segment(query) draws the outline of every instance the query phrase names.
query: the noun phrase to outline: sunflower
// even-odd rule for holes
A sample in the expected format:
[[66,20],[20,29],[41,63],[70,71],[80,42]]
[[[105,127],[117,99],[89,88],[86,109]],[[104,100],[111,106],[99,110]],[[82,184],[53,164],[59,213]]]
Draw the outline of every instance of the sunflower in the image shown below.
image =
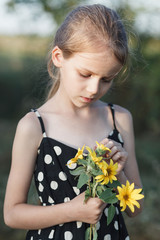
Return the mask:
[[111,150],[103,144],[99,143],[96,141],[97,147],[97,149],[96,149],[99,154],[102,155],[106,153],[111,153]]
[[74,158],[71,159],[69,163],[69,167],[70,166],[74,163],[76,163],[78,159],[83,159],[83,153],[85,145],[84,147],[83,145],[82,149],[78,148],[78,151]]
[[110,159],[110,164],[108,164],[104,161],[103,161],[99,163],[98,164],[99,168],[102,170],[103,174],[104,175],[99,175],[94,178],[98,181],[96,182],[101,182],[102,185],[105,185],[109,183],[109,182],[111,183],[114,181],[112,180],[117,180],[116,176],[115,176],[117,172],[118,171],[116,171],[118,167],[118,163],[116,163],[114,164],[112,159]]
[[87,151],[88,151],[93,162],[97,163],[96,164],[100,162],[103,158],[104,157],[97,157],[96,152],[91,150],[89,147],[86,147]]
[[134,189],[134,183],[130,184],[128,180],[127,179],[126,186],[122,184],[122,187],[118,186],[117,189],[119,194],[115,196],[120,200],[120,206],[122,207],[121,211],[124,211],[126,209],[127,205],[133,213],[134,211],[134,205],[138,207],[136,208],[140,208],[140,204],[135,200],[139,200],[145,197],[144,196],[144,195],[139,193],[143,190],[141,188],[137,189]]

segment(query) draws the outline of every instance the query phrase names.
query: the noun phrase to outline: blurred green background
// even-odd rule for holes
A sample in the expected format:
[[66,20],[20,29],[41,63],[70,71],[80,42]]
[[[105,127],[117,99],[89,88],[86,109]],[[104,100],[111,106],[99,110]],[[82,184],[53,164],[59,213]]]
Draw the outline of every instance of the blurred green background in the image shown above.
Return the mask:
[[[130,1],[123,0],[114,6],[123,18],[128,20],[134,31],[138,33],[138,37],[130,36],[132,52],[135,54],[132,58],[132,65],[129,78],[122,84],[115,84],[104,99],[106,101],[112,102],[123,106],[130,110],[133,116],[136,140],[136,148],[137,158],[145,194],[144,210],[140,215],[132,219],[125,216],[126,223],[132,240],[158,240],[160,235],[160,206],[159,202],[160,190],[160,126],[160,46],[160,31],[152,33],[151,31],[144,30],[142,25],[140,30],[136,24],[137,16],[147,10],[143,4],[136,8],[129,4]],[[20,240],[24,239],[25,231],[9,229],[3,222],[3,205],[5,190],[11,162],[11,154],[12,144],[18,120],[32,108],[37,107],[43,102],[45,95],[45,88],[49,79],[46,67],[46,58],[49,46],[54,35],[54,33],[46,36],[35,34],[25,34],[13,35],[1,34],[0,37],[0,233],[0,240]],[[47,13],[51,17],[54,26],[59,25],[68,11],[73,7],[81,3],[103,3],[107,6],[111,1],[87,1],[67,0],[51,1],[35,0],[34,4],[39,4],[42,11]],[[7,2],[9,11],[15,11],[15,8],[21,4],[24,6],[33,3],[33,1],[20,1],[12,0]],[[36,193],[32,185],[29,196],[29,201],[36,202]],[[159,9],[155,7],[155,13],[160,13]],[[160,22],[154,22],[158,24],[160,30]],[[154,26],[153,18],[151,25]]]

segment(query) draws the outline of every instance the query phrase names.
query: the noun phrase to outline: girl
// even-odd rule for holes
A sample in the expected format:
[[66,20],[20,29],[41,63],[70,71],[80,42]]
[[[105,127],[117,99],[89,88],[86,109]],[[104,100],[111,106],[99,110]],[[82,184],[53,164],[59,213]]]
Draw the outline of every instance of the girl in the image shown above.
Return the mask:
[[[97,224],[98,240],[129,240],[128,235],[119,206],[116,206],[116,213],[109,227],[106,222],[108,206],[97,198],[91,198],[84,204],[84,187],[80,190],[76,188],[77,182],[70,172],[69,160],[75,156],[78,148],[84,145],[94,147],[97,140],[112,150],[111,157],[118,165],[117,177],[120,182],[125,184],[127,180],[134,182],[137,188],[141,188],[141,183],[138,171],[134,149],[134,138],[131,114],[125,109],[117,105],[107,104],[99,100],[110,88],[114,79],[126,66],[128,55],[127,37],[123,25],[116,12],[102,5],[96,4],[95,5],[83,6],[77,8],[70,13],[57,31],[52,49],[48,66],[49,73],[52,78],[54,73],[53,64],[57,68],[56,79],[48,95],[48,100],[39,109],[29,113],[21,119],[18,125],[13,146],[12,164],[6,194],[4,209],[4,217],[7,225],[14,228],[30,229],[27,234],[26,240],[45,240],[49,239],[60,240],[83,240],[88,224]],[[27,205],[27,195],[33,174],[41,205]],[[137,208],[133,214],[129,209],[125,210],[129,216],[136,215],[142,210]]]

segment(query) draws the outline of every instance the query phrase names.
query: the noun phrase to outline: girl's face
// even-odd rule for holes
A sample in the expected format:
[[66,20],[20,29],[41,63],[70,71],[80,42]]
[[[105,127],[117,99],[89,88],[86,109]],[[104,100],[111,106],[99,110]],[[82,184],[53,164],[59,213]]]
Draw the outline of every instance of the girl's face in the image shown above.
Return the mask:
[[97,100],[101,98],[107,92],[111,86],[114,77],[120,70],[122,66],[118,61],[114,55],[111,49],[107,48],[103,48],[99,49],[95,49],[95,51],[87,53],[88,52],[83,52],[77,53],[73,55],[67,59],[62,56],[59,59],[60,74],[61,78],[60,82],[59,91],[63,93],[63,97],[67,97],[74,105],[78,107],[82,107],[87,106],[93,103]]

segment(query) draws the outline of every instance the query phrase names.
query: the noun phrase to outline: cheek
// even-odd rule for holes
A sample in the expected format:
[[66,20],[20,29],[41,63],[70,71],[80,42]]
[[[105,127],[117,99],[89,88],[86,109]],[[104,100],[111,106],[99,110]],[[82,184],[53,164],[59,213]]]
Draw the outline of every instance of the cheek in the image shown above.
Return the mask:
[[111,84],[105,84],[107,85],[102,84],[100,90],[100,95],[102,96],[106,94],[110,88],[111,86]]

